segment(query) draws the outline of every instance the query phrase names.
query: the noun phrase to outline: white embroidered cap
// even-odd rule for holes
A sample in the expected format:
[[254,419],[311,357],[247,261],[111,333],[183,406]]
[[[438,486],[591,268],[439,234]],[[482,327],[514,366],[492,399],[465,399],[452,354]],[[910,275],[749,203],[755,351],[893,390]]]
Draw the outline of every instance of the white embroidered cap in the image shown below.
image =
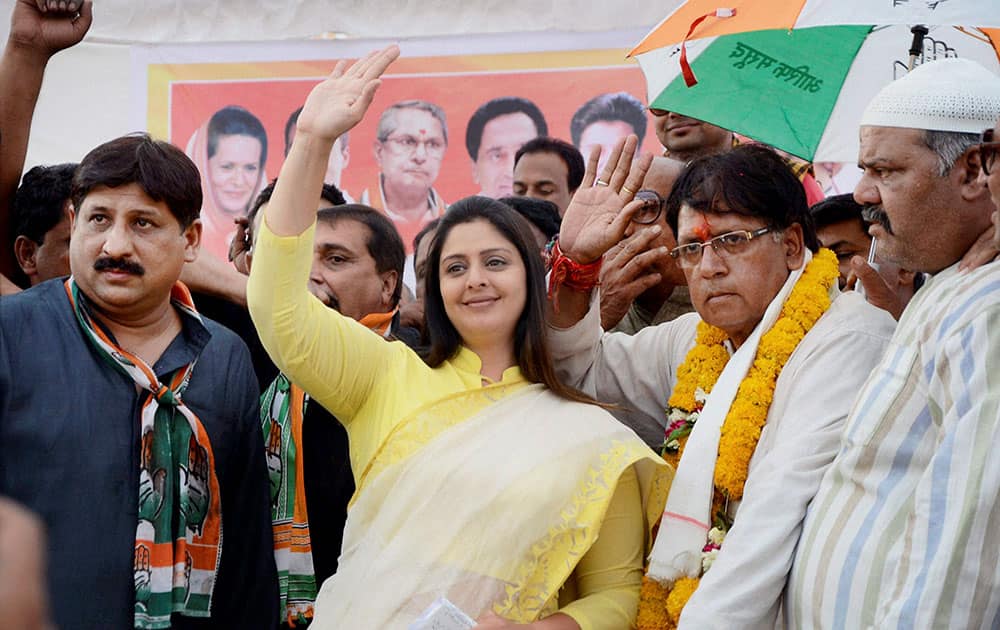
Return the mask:
[[860,125],[865,126],[897,127],[955,132],[978,133],[995,125],[1000,117],[1000,78],[976,62],[966,59],[950,58],[923,63],[905,76],[887,85],[874,97],[865,110]]

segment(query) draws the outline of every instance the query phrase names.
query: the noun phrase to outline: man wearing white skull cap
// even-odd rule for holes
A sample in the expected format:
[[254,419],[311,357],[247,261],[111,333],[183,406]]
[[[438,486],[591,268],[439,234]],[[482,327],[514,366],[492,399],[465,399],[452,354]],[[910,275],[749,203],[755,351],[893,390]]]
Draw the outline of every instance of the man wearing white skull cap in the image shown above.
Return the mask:
[[839,453],[825,475],[807,515],[785,596],[785,626],[794,628],[991,628],[1000,623],[1000,459],[992,452],[1000,437],[1000,264],[989,264],[968,272],[959,271],[959,261],[989,227],[993,203],[980,175],[979,133],[1000,118],[1000,78],[970,60],[948,59],[926,63],[882,90],[870,103],[861,120],[859,165],[865,171],[853,195],[866,209],[881,256],[906,268],[935,274],[907,306],[883,359],[863,387],[846,422]]

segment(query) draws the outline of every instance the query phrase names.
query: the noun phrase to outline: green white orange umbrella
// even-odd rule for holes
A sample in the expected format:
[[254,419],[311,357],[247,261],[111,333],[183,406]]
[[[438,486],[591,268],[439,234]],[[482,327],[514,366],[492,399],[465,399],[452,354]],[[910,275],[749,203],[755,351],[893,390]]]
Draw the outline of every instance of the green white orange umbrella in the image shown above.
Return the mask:
[[907,72],[912,25],[923,24],[929,28],[916,64],[943,57],[972,58],[1000,76],[1000,8],[995,0],[730,0],[724,5],[718,0],[688,0],[651,31],[629,55],[636,57],[647,79],[648,105],[710,122],[812,161],[854,162],[857,158],[859,118],[868,102],[885,85]]

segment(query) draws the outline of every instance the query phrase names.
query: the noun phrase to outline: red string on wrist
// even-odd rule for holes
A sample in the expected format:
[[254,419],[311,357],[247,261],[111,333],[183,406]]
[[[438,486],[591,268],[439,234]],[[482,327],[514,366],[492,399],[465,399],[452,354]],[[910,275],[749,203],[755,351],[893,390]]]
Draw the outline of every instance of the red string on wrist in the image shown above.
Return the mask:
[[[550,300],[557,296],[559,288],[564,286],[572,290],[580,292],[588,292],[598,285],[603,258],[590,263],[584,264],[577,263],[569,258],[561,251],[557,238],[552,242],[549,253],[551,262],[551,267],[548,294]],[[558,308],[556,301],[553,307]]]

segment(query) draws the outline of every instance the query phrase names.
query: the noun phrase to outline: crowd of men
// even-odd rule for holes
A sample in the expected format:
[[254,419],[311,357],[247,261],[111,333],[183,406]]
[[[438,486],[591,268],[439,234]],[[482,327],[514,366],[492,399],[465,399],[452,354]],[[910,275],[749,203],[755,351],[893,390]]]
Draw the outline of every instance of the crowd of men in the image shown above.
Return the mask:
[[[780,615],[792,628],[991,627],[1000,613],[1000,469],[990,447],[1000,436],[1000,387],[994,380],[1000,322],[1000,235],[999,78],[968,61],[930,62],[884,90],[868,107],[860,130],[862,179],[854,193],[822,199],[808,165],[747,143],[727,130],[672,112],[646,108],[627,94],[605,95],[579,108],[568,140],[550,137],[543,115],[529,100],[505,97],[486,102],[470,119],[465,141],[482,195],[503,199],[531,223],[540,251],[560,232],[570,204],[591,198],[618,212],[601,187],[584,182],[585,158],[597,146],[606,160],[623,130],[641,139],[651,123],[661,144],[634,194],[644,202],[618,241],[605,244],[598,292],[560,292],[549,330],[562,379],[600,400],[659,453],[669,424],[664,410],[678,365],[690,348],[696,322],[727,299],[743,300],[754,315],[730,324],[734,346],[744,343],[789,275],[824,246],[834,251],[840,267],[837,296],[781,374],[751,491],[722,554],[684,610],[683,627],[773,627]],[[83,39],[92,20],[89,1],[61,7],[18,1],[0,75],[0,239],[10,248],[0,265],[0,451],[0,628],[288,627],[312,614],[307,596],[335,571],[355,478],[344,427],[273,366],[246,311],[245,278],[253,264],[254,240],[274,183],[261,190],[237,231],[224,277],[198,266],[203,195],[197,166],[179,148],[140,134],[109,140],[77,162],[23,169],[31,117],[48,58]],[[445,204],[433,188],[448,140],[445,114],[432,103],[409,99],[386,109],[378,122],[376,158],[383,173],[350,204],[336,187],[349,154],[346,134],[335,144],[317,217],[310,291],[325,304],[391,340],[419,347],[427,248]],[[694,179],[728,177],[727,194],[773,199],[773,215],[720,214],[694,192]],[[762,253],[726,263],[717,236],[733,228],[783,230]],[[711,239],[695,227],[694,210],[710,219]],[[414,296],[403,291],[405,273],[416,275]],[[286,129],[286,145],[294,141],[296,111]],[[311,543],[303,549],[294,534],[305,527]],[[874,235],[880,261],[866,261]],[[904,121],[896,114],[902,101],[913,114]]]

